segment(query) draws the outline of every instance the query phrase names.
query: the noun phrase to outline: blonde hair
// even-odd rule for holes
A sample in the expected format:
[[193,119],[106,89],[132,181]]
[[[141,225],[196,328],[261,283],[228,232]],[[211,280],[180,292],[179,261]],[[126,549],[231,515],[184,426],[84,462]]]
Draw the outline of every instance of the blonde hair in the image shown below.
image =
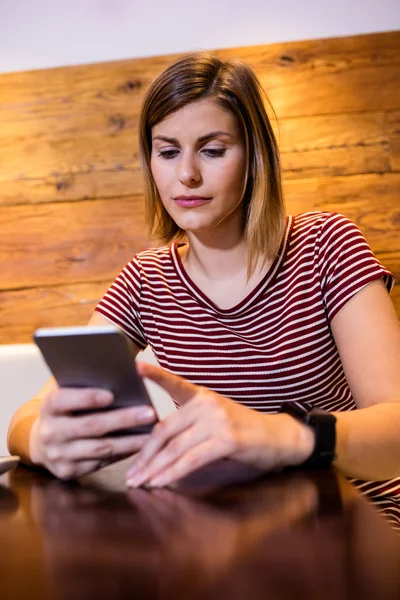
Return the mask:
[[222,107],[235,115],[242,129],[245,143],[246,166],[242,192],[242,229],[249,255],[247,273],[250,278],[260,258],[263,263],[274,258],[278,251],[282,237],[285,213],[281,179],[280,160],[277,142],[262,100],[263,90],[255,74],[248,65],[237,59],[221,60],[209,53],[204,52],[191,54],[172,64],[153,81],[145,96],[139,120],[139,148],[145,186],[146,220],[151,235],[166,243],[182,238],[185,233],[174,221],[163,206],[151,172],[152,128],[172,113],[193,102],[206,99],[213,99]]

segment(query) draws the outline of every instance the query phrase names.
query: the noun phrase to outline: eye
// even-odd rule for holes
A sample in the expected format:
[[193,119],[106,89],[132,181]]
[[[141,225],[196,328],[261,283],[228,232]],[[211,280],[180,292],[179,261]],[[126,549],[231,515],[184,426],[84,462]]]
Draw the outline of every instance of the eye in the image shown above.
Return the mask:
[[202,152],[206,153],[206,155],[213,158],[216,157],[221,157],[225,155],[226,149],[222,148],[221,149],[213,148],[207,148],[209,149],[204,149]]
[[[225,156],[224,155],[227,149],[223,148],[207,148],[202,150],[202,153],[205,153],[209,157],[213,158]],[[159,151],[158,157],[165,159],[171,159],[175,158],[179,151],[175,149]]]
[[178,151],[176,150],[167,150],[163,151],[160,151],[158,155],[158,157],[161,157],[165,159],[171,159],[175,157]]

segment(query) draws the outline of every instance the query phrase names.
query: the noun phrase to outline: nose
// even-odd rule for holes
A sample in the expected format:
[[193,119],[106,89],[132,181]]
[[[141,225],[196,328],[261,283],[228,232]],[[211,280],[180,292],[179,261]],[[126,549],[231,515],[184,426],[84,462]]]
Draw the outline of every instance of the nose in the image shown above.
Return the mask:
[[201,175],[199,167],[197,164],[196,158],[193,154],[188,152],[189,153],[182,153],[181,158],[178,164],[177,171],[178,178],[181,183],[186,186],[193,185],[201,181]]

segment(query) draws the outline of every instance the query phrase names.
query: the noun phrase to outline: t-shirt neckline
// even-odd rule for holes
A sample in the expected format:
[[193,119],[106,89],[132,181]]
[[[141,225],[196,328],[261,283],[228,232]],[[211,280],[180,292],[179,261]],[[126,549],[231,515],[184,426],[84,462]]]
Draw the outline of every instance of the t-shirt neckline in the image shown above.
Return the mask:
[[236,305],[227,309],[223,309],[218,306],[196,285],[187,272],[182,262],[178,249],[181,244],[176,241],[171,244],[170,249],[170,258],[175,271],[181,282],[185,288],[197,301],[210,309],[214,312],[227,316],[235,316],[249,308],[273,281],[276,277],[285,255],[292,228],[293,218],[289,216],[286,218],[282,240],[277,255],[262,279],[248,295]]

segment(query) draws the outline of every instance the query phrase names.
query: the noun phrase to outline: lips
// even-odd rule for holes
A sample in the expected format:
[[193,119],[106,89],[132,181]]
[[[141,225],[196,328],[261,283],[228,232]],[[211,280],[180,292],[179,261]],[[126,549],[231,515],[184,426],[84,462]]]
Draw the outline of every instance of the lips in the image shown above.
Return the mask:
[[190,208],[199,206],[208,202],[212,199],[210,198],[203,197],[197,196],[179,196],[174,199],[175,203],[179,206],[187,208]]

